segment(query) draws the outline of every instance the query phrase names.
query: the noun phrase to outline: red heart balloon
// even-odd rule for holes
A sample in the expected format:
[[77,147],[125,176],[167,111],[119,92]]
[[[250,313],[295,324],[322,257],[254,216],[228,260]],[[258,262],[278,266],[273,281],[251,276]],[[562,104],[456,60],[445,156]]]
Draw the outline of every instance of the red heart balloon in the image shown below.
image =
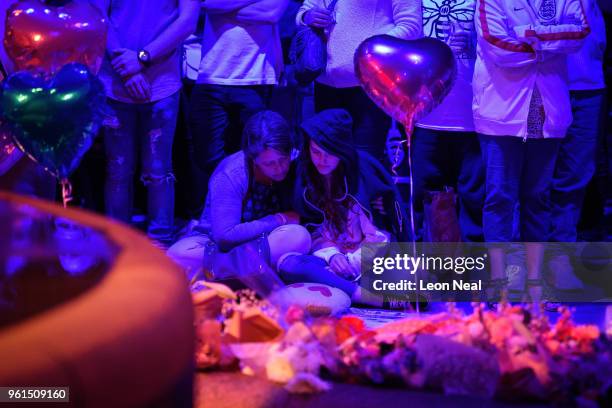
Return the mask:
[[46,77],[52,76],[67,63],[76,62],[86,65],[94,75],[98,72],[103,59],[106,45],[107,23],[103,14],[87,0],[72,0],[60,6],[53,6],[40,0],[25,0],[16,2],[7,11],[5,28],[4,45],[8,55],[14,63],[17,70],[28,70],[41,73]]
[[402,40],[386,35],[378,35],[365,40],[358,48],[354,56],[355,72],[365,91],[374,102],[389,115],[405,126],[407,131],[411,132],[415,123],[441,102],[451,89],[456,77],[456,63],[452,50],[444,42],[431,38],[423,38],[415,40]]

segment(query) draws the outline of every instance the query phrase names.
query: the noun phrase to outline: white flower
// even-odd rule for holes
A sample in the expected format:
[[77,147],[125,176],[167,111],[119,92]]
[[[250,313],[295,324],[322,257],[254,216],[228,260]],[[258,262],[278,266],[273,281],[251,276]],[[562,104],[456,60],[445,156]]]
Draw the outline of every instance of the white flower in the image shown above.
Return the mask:
[[281,383],[286,383],[294,377],[295,373],[293,367],[290,362],[289,359],[282,355],[274,355],[270,357],[266,365],[266,372],[267,378],[271,381]]

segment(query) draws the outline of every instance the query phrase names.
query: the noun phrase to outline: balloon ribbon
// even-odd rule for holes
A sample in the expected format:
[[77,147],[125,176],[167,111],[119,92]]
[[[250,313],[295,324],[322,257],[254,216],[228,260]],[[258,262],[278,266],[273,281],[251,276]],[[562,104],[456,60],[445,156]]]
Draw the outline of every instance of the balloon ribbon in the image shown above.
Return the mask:
[[62,189],[62,200],[64,208],[67,208],[68,203],[73,200],[72,191],[72,186],[70,182],[67,178],[63,178],[60,182]]
[[[414,200],[413,195],[414,191],[412,158],[411,149],[411,137],[413,129],[411,121],[404,125],[406,133],[406,139],[397,144],[391,169],[397,184],[398,176],[397,169],[400,165],[399,161],[401,149],[405,143],[407,147],[407,152],[409,172],[409,183],[410,187],[409,196],[409,209],[411,233],[411,240],[413,256],[416,260],[416,236],[414,216]],[[418,281],[418,271],[415,269],[416,295],[416,309],[417,315],[420,314],[419,296],[420,292]]]

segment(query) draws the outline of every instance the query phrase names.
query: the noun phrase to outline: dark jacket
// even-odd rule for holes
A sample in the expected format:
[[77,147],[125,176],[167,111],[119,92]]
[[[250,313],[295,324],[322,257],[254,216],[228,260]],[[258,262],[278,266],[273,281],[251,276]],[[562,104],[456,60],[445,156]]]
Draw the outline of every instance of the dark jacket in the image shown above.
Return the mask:
[[[355,188],[349,187],[349,193],[358,201],[361,206],[371,214],[373,222],[377,228],[390,232],[396,241],[408,241],[410,237],[409,226],[404,209],[400,204],[401,200],[396,186],[387,170],[373,157],[367,153],[359,151],[357,155],[357,162],[355,167],[359,170]],[[306,185],[302,171],[297,173],[294,206],[295,210],[299,213],[302,219],[302,224],[320,224],[324,221],[322,212],[311,203],[306,196]],[[382,196],[385,215],[373,210],[370,202]]]

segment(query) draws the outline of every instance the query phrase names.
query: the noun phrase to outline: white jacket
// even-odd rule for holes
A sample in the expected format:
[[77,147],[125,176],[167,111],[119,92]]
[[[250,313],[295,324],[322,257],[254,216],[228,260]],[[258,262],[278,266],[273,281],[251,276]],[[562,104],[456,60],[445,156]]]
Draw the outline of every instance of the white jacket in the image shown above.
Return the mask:
[[[327,51],[328,57],[326,71],[316,81],[332,87],[341,88],[359,86],[359,82],[355,75],[353,58],[356,50],[363,40],[375,35],[386,34],[402,39],[412,39],[419,38],[422,34],[421,0],[338,0],[334,12],[335,23],[326,31],[328,35]],[[303,18],[305,12],[315,7],[327,7],[332,0],[305,0],[296,17],[297,25],[304,25]]]
[[476,132],[491,135],[526,137],[528,112],[533,91],[536,85],[541,93],[545,114],[543,133],[544,138],[563,138],[572,120],[567,79],[566,54],[578,51],[590,30],[580,0],[478,0],[475,20],[478,39],[477,58],[473,82],[474,99],[473,108]]

